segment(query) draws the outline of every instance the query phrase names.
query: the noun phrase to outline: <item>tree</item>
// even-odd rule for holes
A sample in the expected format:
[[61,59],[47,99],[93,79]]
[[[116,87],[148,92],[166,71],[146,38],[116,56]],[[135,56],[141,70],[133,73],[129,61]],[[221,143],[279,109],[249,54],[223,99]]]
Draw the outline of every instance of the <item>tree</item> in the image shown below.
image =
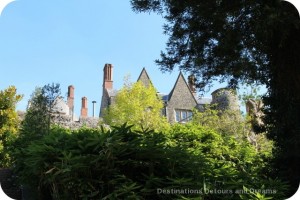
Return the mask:
[[124,86],[117,94],[112,105],[105,111],[104,118],[104,122],[110,125],[121,125],[125,123],[132,125],[136,128],[141,130],[152,129],[157,130],[161,130],[167,128],[168,124],[166,118],[162,116],[163,102],[158,98],[156,90],[151,84],[147,87],[143,85],[143,83],[139,81],[139,82],[132,84],[124,84]]
[[221,111],[214,109],[214,105],[207,105],[204,110],[200,112],[196,110],[193,111],[193,117],[191,121],[192,124],[207,127],[214,130],[220,134],[224,137],[230,136],[235,138],[238,143],[251,143],[255,148],[257,152],[261,152],[263,154],[269,154],[272,150],[273,145],[272,141],[268,140],[265,133],[255,134],[253,133],[251,120],[247,115],[245,118],[241,116],[234,111],[228,110],[223,110]]
[[13,86],[11,86],[6,89],[2,91],[0,91],[0,167],[7,166],[9,165],[10,159],[8,152],[9,148],[8,145],[12,139],[16,137],[16,135],[18,132],[18,124],[19,126],[18,116],[16,110],[16,105],[22,98],[22,96],[17,94],[17,89]]
[[52,111],[55,103],[56,98],[60,97],[60,85],[52,83],[46,85],[41,88],[37,87],[31,96],[31,99],[29,100],[28,107],[25,117],[22,123],[21,130],[20,140],[23,145],[27,142],[22,140],[24,139],[29,142],[35,139],[41,138],[43,135],[48,134],[50,130],[51,120]]
[[[295,192],[299,185],[300,176],[298,168],[300,164],[299,150],[300,142],[299,136],[300,130],[300,66],[300,25],[299,14],[293,5],[284,1],[276,0],[264,0],[260,1],[250,0],[223,0],[208,1],[194,0],[187,1],[175,0],[131,0],[134,12],[158,12],[168,21],[164,27],[165,33],[169,35],[166,52],[161,52],[161,59],[155,61],[163,71],[171,71],[177,67],[184,71],[193,73],[197,79],[197,87],[204,91],[205,86],[210,86],[214,80],[226,81],[232,87],[237,87],[239,83],[258,84],[263,84],[267,86],[268,92],[264,99],[266,119],[268,130],[268,136],[274,140],[277,147],[277,161],[275,175],[279,174],[291,183],[292,187],[290,195]],[[290,163],[283,167],[282,163]]]
[[[18,172],[23,169],[26,164],[24,165],[25,154],[24,151],[30,144],[40,140],[50,133],[51,127],[51,119],[53,107],[55,106],[55,101],[60,95],[60,85],[52,83],[53,84],[48,84],[42,87],[37,87],[32,94],[30,99],[28,105],[24,119],[21,123],[19,134],[17,138],[12,142],[11,147],[12,148],[11,155],[12,159],[14,163],[14,171]],[[30,185],[22,185],[30,191],[33,187]]]

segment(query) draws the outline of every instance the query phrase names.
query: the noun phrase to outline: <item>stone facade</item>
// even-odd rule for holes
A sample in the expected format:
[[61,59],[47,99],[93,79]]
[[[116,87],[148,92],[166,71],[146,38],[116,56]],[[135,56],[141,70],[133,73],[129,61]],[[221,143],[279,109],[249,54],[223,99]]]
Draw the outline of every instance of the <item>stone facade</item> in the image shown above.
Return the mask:
[[[174,86],[168,97],[167,101],[165,101],[166,116],[168,121],[171,123],[178,122],[183,122],[187,120],[188,120],[188,114],[191,110],[197,106],[197,102],[194,95],[193,94],[184,78],[182,73],[180,73]],[[184,114],[183,115],[184,112],[188,112]]]
[[[217,90],[212,93],[212,98],[196,98],[195,78],[192,74],[188,78],[188,84],[181,71],[175,83],[173,88],[170,93],[166,95],[162,94],[158,94],[159,98],[163,99],[164,107],[162,113],[167,119],[171,123],[179,122],[184,123],[190,120],[192,116],[192,110],[195,108],[201,111],[205,110],[204,109],[205,105],[210,104],[216,104],[217,108],[221,110],[228,109],[239,111],[239,106],[238,99],[236,94],[233,90],[226,88],[222,88]],[[104,69],[103,87],[103,91],[100,112],[100,117],[104,116],[103,115],[103,111],[111,105],[117,93],[117,90],[114,90],[112,86],[113,81],[111,76],[113,68],[111,64],[105,64]],[[137,81],[141,81],[145,86],[149,86],[152,82],[145,68],[143,68],[139,76]]]
[[[189,77],[189,85],[186,81],[182,73],[180,73],[174,86],[171,92],[167,95],[162,94],[158,94],[158,97],[164,101],[164,107],[161,113],[168,118],[167,119],[170,123],[179,122],[185,122],[189,120],[191,116],[192,110],[202,103],[206,103],[211,101],[203,101],[199,104],[196,99],[196,94],[194,84],[194,77],[192,76]],[[105,64],[104,69],[103,87],[103,91],[101,103],[100,114],[99,116],[102,117],[104,110],[110,106],[113,102],[114,98],[118,92],[112,88],[112,84],[107,87],[106,81],[113,82],[112,77],[107,78],[106,74],[112,74],[112,71],[108,72],[106,71],[114,68],[107,66],[113,66],[110,64]],[[145,86],[149,86],[152,82],[145,68],[143,68],[137,80],[142,82]]]
[[151,85],[152,83],[148,74],[145,68],[143,68],[141,73],[137,81],[141,81],[143,84],[144,85],[147,87],[149,87],[150,83]]
[[221,88],[219,89],[218,89],[213,92],[212,93],[212,100],[211,104],[212,104],[216,105],[216,109],[219,110],[226,110],[239,111],[240,109],[240,108],[237,95],[235,90],[227,88]]
[[[236,111],[240,110],[238,99],[235,91],[227,88],[221,88],[212,92],[212,98],[196,97],[195,78],[192,74],[188,78],[188,83],[185,79],[182,73],[180,72],[172,90],[169,94],[158,94],[158,97],[161,98],[164,103],[164,107],[162,111],[162,115],[166,116],[167,120],[171,123],[179,122],[184,123],[190,120],[192,116],[192,110],[195,108],[200,111],[204,111],[205,105],[212,104],[216,105],[216,109],[221,110],[227,109]],[[86,97],[82,97],[81,116],[77,119],[74,115],[74,86],[70,85],[68,88],[68,97],[66,103],[61,96],[56,101],[55,112],[55,116],[53,116],[53,122],[68,128],[75,129],[83,126],[92,127],[98,127],[99,118],[89,117],[88,114],[88,101]],[[99,116],[100,118],[104,115],[104,110],[114,103],[114,99],[118,91],[113,88],[113,65],[109,64],[104,64],[103,75],[102,96]],[[142,82],[146,86],[152,84],[151,80],[145,68],[143,68],[137,80]]]

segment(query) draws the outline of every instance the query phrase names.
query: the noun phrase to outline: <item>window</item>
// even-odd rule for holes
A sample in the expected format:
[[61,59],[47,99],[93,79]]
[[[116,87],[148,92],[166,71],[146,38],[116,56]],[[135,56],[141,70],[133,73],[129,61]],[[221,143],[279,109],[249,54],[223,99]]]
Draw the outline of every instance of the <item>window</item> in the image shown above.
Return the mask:
[[176,109],[175,112],[175,118],[176,122],[184,123],[191,120],[192,116],[192,111],[188,110]]

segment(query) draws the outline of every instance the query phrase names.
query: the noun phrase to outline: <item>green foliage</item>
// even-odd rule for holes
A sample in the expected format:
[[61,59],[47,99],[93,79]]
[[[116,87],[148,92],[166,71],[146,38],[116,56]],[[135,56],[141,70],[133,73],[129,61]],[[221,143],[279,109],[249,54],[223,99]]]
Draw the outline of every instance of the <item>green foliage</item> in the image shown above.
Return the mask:
[[15,165],[20,166],[20,168],[24,167],[19,164],[24,161],[25,154],[24,149],[28,147],[33,142],[41,140],[44,136],[49,134],[50,130],[51,122],[51,115],[55,100],[60,94],[59,84],[52,84],[54,83],[43,86],[42,88],[36,88],[32,95],[29,101],[28,106],[25,117],[21,124],[18,137],[10,144],[11,151],[10,154]]
[[21,126],[20,135],[15,145],[19,146],[25,146],[34,140],[40,139],[49,132],[51,123],[51,118],[52,110],[54,106],[55,99],[60,96],[60,88],[59,84],[52,83],[46,85],[41,88],[36,88],[31,97],[28,104],[28,108],[26,112],[25,119],[22,121]]
[[256,85],[246,84],[242,86],[243,93],[239,95],[239,100],[241,101],[242,105],[244,105],[245,106],[247,101],[250,99],[252,99],[256,101],[261,100],[262,100],[262,95],[260,93],[260,86]]
[[[163,28],[165,32],[169,37],[166,50],[161,53],[161,59],[155,61],[163,71],[171,71],[177,67],[184,71],[192,72],[196,76],[199,88],[201,89],[208,84],[210,85],[215,78],[219,78],[222,82],[226,81],[233,87],[237,86],[240,82],[247,83],[261,83],[265,84],[268,82],[273,69],[272,64],[279,64],[278,56],[289,52],[278,53],[295,39],[293,47],[299,49],[299,40],[294,38],[299,31],[300,26],[299,15],[297,11],[294,7],[281,2],[277,0],[271,1],[236,1],[232,2],[215,0],[208,1],[191,0],[187,1],[175,0],[171,1],[165,0],[131,0],[133,10],[137,12],[156,12],[166,19],[166,23]],[[298,59],[296,52],[288,57],[281,59]]]
[[239,143],[245,142],[245,141],[250,143],[254,146],[256,150],[270,157],[272,153],[273,143],[271,140],[267,139],[265,133],[254,134],[252,130],[251,119],[245,118],[238,114],[234,111],[226,110],[221,111],[215,110],[213,105],[211,106],[205,106],[203,113],[196,110],[193,111],[193,117],[191,123],[196,125],[200,125],[214,130],[223,136],[223,137],[230,136],[234,137]]
[[9,145],[12,140],[13,139],[17,136],[18,128],[19,124],[18,117],[16,110],[16,105],[22,98],[22,96],[17,94],[17,89],[13,86],[11,86],[6,89],[2,91],[1,89],[0,94],[0,167],[6,167],[10,165],[10,157],[8,153],[9,151]]
[[[234,193],[235,189],[252,188],[271,188],[275,185],[285,186],[282,182],[273,182],[264,178],[262,169],[266,163],[262,156],[248,143],[239,143],[231,136],[223,137],[213,130],[202,126],[190,124],[184,125],[176,124],[167,133],[161,133],[150,131],[134,131],[131,126],[125,124],[110,130],[84,128],[72,131],[54,126],[50,134],[24,148],[16,161],[16,171],[22,183],[34,187],[42,199],[44,194],[50,194],[53,199],[177,199],[240,199],[239,195]],[[172,193],[171,191],[184,189],[202,191],[202,193],[194,194]],[[219,189],[233,191],[228,194],[208,193],[204,191]],[[286,190],[283,186],[281,192],[265,196],[280,199]]]
[[[293,191],[289,191],[291,196],[298,189],[300,178],[300,157],[299,153],[300,139],[299,135],[300,129],[300,92],[300,64],[300,26],[299,13],[295,7],[290,3],[278,0],[246,1],[228,1],[212,0],[208,1],[194,0],[185,1],[179,0],[131,0],[134,12],[159,12],[166,20],[164,27],[165,33],[169,36],[166,51],[161,53],[161,59],[156,61],[162,71],[172,71],[178,67],[180,70],[193,73],[196,78],[197,89],[204,90],[206,86],[211,86],[216,78],[222,82],[227,82],[230,87],[236,87],[241,83],[251,84],[256,83],[266,85],[268,91],[262,100],[264,100],[268,137],[274,139],[277,149],[274,174],[290,181],[293,186]],[[283,163],[290,163],[284,166]]]
[[161,111],[163,107],[163,102],[158,98],[156,89],[150,84],[149,87],[144,86],[142,82],[138,82],[133,84],[124,84],[124,86],[117,94],[113,101],[112,105],[105,111],[104,116],[104,122],[109,125],[115,125],[119,126],[127,122],[130,125],[134,125],[134,128],[141,130],[153,129],[154,130],[163,130],[167,129],[169,125],[167,122],[166,118],[162,116]]
[[247,124],[240,114],[235,111],[227,110],[218,110],[214,109],[214,105],[206,105],[203,112],[200,112],[196,110],[193,111],[193,114],[192,123],[197,124],[215,129],[215,130],[223,135],[228,134],[226,135],[231,135],[239,139],[243,138],[249,133],[250,129],[249,125]]

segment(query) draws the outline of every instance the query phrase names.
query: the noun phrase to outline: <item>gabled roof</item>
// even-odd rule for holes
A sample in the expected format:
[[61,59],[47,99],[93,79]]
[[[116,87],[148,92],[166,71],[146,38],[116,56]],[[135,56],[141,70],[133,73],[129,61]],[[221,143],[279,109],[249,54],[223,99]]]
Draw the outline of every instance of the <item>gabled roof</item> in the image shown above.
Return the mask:
[[59,97],[56,97],[53,103],[52,112],[57,113],[69,115],[69,107],[62,96],[57,96]]
[[[144,67],[140,74],[138,79],[136,80],[138,81],[142,81],[142,82],[145,86],[149,86],[149,84],[153,84],[152,83],[147,72],[145,68]],[[107,91],[108,97],[115,97],[119,91],[120,90],[112,89],[105,89],[106,93]]]
[[179,81],[181,79],[183,80],[185,85],[193,98],[197,105],[197,101],[195,97],[190,89],[190,88],[187,83],[182,73],[183,72],[180,72],[178,77],[175,83],[173,88],[169,94],[168,97],[168,101],[172,98],[174,90],[178,87]]
[[140,74],[138,80],[137,78],[137,82],[140,81],[147,87],[151,84],[152,86],[152,83],[148,74],[145,68],[143,68]]

